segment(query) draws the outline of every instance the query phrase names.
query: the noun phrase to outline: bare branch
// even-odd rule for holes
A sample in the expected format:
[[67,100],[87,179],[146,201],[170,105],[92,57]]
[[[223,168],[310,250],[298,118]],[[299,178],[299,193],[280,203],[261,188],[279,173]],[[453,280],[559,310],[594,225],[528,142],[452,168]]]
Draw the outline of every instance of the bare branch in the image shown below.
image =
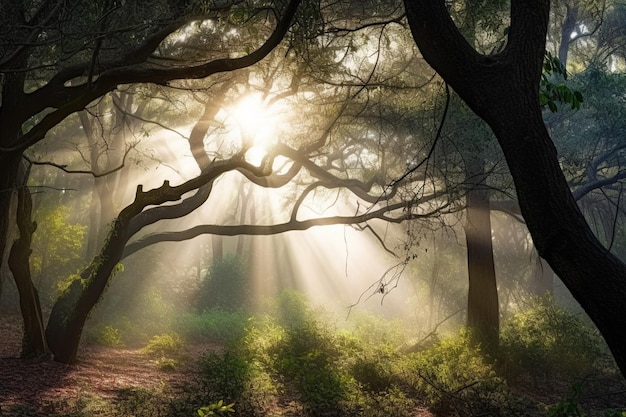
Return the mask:
[[68,169],[66,164],[58,164],[51,161],[35,161],[31,159],[27,156],[23,154],[23,158],[33,165],[46,166],[51,166],[69,174],[85,174],[90,175],[95,178],[105,177],[106,176],[114,173],[124,168],[126,159],[131,150],[136,147],[137,143],[134,143],[127,147],[123,156],[121,164],[107,171],[101,173],[97,173],[92,170],[78,170]]

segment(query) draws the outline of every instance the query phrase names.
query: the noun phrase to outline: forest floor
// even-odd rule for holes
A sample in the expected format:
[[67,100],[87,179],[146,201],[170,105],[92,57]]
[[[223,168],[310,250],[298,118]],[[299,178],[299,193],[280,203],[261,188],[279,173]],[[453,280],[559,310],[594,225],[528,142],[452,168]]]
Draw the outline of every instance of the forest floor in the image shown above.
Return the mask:
[[[182,398],[195,381],[198,358],[207,351],[217,351],[222,348],[217,345],[189,345],[185,347],[185,361],[171,370],[160,369],[156,363],[139,349],[116,348],[85,344],[81,346],[78,363],[74,365],[65,365],[49,360],[27,360],[19,359],[21,340],[21,318],[17,315],[0,315],[0,416],[62,416],[91,415],[88,408],[92,406],[101,407],[122,402],[130,396],[143,392],[157,392],[160,399],[166,404],[169,399]],[[622,409],[626,404],[626,382],[622,378],[596,382],[594,392],[583,402],[597,410],[605,410],[608,406]],[[569,388],[564,381],[555,380],[548,384],[518,383],[516,390],[520,395],[531,398],[544,404],[555,404]],[[422,406],[415,410],[414,417],[434,417],[432,413]],[[292,416],[288,409],[277,410],[275,415]],[[589,416],[604,415],[602,411],[588,413]],[[114,413],[106,415],[130,415]]]
[[[161,370],[154,362],[139,349],[116,348],[85,344],[81,345],[78,361],[75,365],[65,365],[49,360],[25,360],[19,358],[21,342],[21,317],[17,315],[1,315],[0,320],[0,416],[74,416],[77,410],[88,411],[89,403],[108,401],[113,404],[136,391],[153,392],[158,391],[164,401],[183,396],[186,388],[193,385],[196,372],[196,362],[206,351],[217,351],[222,347],[203,344],[186,346],[184,354],[186,359],[181,365],[171,370]],[[426,408],[419,407],[415,412],[414,417],[434,417]],[[276,415],[290,415],[289,410],[276,410]]]
[[112,400],[122,397],[133,390],[158,391],[165,398],[174,398],[184,392],[185,387],[191,383],[195,374],[195,361],[206,351],[220,348],[216,346],[187,346],[184,353],[187,360],[173,370],[161,370],[151,358],[138,349],[115,348],[92,345],[81,345],[78,363],[74,365],[65,365],[49,360],[24,360],[19,358],[21,342],[21,318],[17,316],[9,316],[3,315],[0,320],[0,416],[4,416],[7,410],[30,410],[28,415],[61,415],[69,414],[87,398],[91,399]]

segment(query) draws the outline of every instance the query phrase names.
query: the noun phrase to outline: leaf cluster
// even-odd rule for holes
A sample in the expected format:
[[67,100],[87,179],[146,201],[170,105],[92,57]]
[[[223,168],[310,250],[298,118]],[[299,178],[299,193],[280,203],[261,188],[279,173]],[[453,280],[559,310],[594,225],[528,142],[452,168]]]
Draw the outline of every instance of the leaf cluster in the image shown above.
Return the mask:
[[560,78],[565,81],[567,80],[567,72],[565,68],[558,58],[554,56],[548,51],[546,51],[543,66],[543,70],[540,82],[540,103],[541,107],[547,107],[553,112],[558,112],[558,104],[562,104],[569,105],[572,110],[578,110],[581,106],[584,100],[583,96],[581,92],[573,89],[563,82],[555,82],[552,80]]

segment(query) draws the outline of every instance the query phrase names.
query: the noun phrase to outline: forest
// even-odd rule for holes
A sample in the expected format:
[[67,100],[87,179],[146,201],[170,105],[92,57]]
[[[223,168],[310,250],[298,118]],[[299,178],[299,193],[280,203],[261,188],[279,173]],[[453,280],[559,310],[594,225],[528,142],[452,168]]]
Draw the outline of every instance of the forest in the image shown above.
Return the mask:
[[0,0],[0,416],[259,416],[471,417],[475,416],[626,417],[626,148],[626,2],[619,0]]

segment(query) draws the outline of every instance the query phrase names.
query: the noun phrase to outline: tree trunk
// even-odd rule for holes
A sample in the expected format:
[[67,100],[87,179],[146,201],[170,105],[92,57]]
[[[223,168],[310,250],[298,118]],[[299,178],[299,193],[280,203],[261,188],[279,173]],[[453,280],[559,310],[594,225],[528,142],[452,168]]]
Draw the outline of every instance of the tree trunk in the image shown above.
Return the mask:
[[21,186],[17,191],[18,198],[17,211],[17,223],[19,231],[19,237],[13,244],[9,254],[8,263],[13,275],[19,293],[20,307],[24,325],[23,332],[21,358],[27,358],[39,357],[48,355],[49,351],[45,340],[43,318],[38,293],[31,280],[30,261],[32,235],[37,227],[36,223],[31,221],[32,209],[32,202],[30,192],[26,184],[28,180],[28,168],[21,168],[19,179]]
[[84,325],[89,314],[102,295],[110,277],[122,256],[124,246],[128,239],[127,229],[132,215],[120,216],[114,222],[105,245],[100,253],[83,273],[80,279],[75,280],[64,294],[59,297],[51,312],[46,330],[46,334],[49,346],[54,355],[54,360],[63,363],[71,363],[75,362]]
[[413,36],[425,59],[454,89],[476,114],[486,121],[494,132],[502,149],[514,181],[520,208],[539,254],[546,260],[594,322],[604,337],[622,373],[626,376],[626,334],[623,330],[623,319],[626,315],[626,265],[602,246],[591,230],[578,207],[559,164],[556,150],[542,119],[538,88],[541,75],[549,13],[549,0],[526,1],[511,0],[511,23],[508,42],[504,50],[496,55],[484,56],[477,53],[456,29],[443,0],[405,0],[407,15]]
[[[113,222],[107,239],[100,253],[82,273],[80,279],[75,280],[67,291],[59,297],[52,310],[46,331],[49,346],[54,355],[55,360],[64,363],[71,363],[75,361],[83,328],[89,314],[102,295],[115,268],[124,255],[124,249],[129,238],[146,226],[164,218],[178,218],[187,214],[197,206],[198,201],[192,196],[174,205],[162,206],[165,202],[178,201],[185,194],[196,189],[202,203],[209,195],[214,180],[225,172],[243,167],[240,159],[224,161],[216,162],[203,174],[175,187],[170,186],[166,180],[161,187],[144,192],[142,186],[138,185],[134,202],[125,207]],[[146,210],[149,205],[154,207]]]
[[[19,165],[22,157],[20,153],[0,153],[0,263],[3,261],[6,250],[9,237],[10,222],[13,217],[11,214],[11,204],[13,193],[18,187],[17,181]],[[9,277],[2,277],[5,279]]]
[[576,4],[566,4],[566,15],[563,21],[561,29],[561,35],[558,53],[559,60],[565,69],[567,67],[568,52],[572,34],[576,28],[578,13],[578,8]]
[[[500,137],[509,136],[511,140],[500,140],[515,182],[520,207],[539,253],[549,264],[597,326],[607,342],[622,372],[626,375],[626,334],[623,330],[623,319],[626,315],[626,267],[600,243],[587,224],[570,192],[557,160],[555,151],[542,121],[519,108],[516,119],[526,121],[525,129],[534,131],[532,135],[522,136],[515,130],[524,128],[517,122],[510,120],[511,127],[502,131]],[[516,145],[523,141],[525,146]]]
[[466,196],[466,222],[464,226],[467,248],[467,257],[469,282],[468,299],[467,326],[472,332],[472,339],[479,343],[489,351],[497,348],[499,336],[499,306],[493,252],[489,200],[489,191],[484,183],[484,160],[479,156],[469,156],[466,169],[468,180],[478,182],[468,192]]

